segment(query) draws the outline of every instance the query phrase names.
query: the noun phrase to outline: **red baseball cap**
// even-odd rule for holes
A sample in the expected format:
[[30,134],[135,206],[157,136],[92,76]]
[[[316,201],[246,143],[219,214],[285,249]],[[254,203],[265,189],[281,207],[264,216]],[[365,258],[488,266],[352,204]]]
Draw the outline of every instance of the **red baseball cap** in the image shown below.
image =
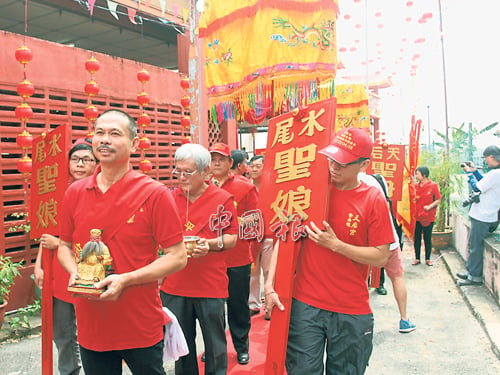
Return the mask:
[[373,145],[373,141],[366,131],[362,129],[353,127],[349,128],[343,129],[337,133],[332,143],[318,152],[323,154],[341,164],[347,164],[355,161],[361,158],[370,158],[371,156]]
[[215,152],[220,154],[224,156],[228,156],[231,157],[230,149],[228,145],[223,143],[215,143],[209,148],[209,152],[211,153]]

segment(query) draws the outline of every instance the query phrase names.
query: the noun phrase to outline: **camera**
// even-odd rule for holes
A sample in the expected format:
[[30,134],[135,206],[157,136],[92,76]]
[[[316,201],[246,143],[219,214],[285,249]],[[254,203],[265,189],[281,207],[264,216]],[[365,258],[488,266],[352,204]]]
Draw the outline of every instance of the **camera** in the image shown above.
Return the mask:
[[472,167],[472,165],[473,165],[471,161],[464,161],[466,162],[462,162],[460,165],[461,168],[464,168],[465,166]]
[[480,196],[481,192],[472,192],[466,200],[465,198],[462,202],[462,207],[467,207],[467,206],[472,204],[473,203],[479,203],[480,201]]

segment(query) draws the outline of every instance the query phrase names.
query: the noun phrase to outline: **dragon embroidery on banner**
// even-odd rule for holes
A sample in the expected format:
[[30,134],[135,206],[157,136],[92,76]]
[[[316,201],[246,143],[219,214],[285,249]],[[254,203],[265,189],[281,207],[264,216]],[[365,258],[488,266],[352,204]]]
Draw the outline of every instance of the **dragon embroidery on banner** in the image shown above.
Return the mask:
[[[273,24],[275,28],[291,29],[287,37],[289,46],[297,46],[300,42],[305,43],[311,43],[315,49],[319,47],[322,50],[332,50],[335,46],[335,35],[334,31],[335,21],[322,21],[321,27],[316,27],[314,23],[311,27],[302,26],[302,31],[289,21],[281,17],[273,18]],[[273,34],[271,37],[272,40],[276,40],[282,42],[286,42],[286,40],[281,34]]]

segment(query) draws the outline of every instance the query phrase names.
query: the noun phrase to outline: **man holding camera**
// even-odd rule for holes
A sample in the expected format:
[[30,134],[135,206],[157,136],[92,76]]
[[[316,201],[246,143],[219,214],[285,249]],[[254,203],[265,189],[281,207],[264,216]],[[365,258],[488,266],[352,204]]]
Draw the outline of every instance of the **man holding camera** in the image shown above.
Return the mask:
[[469,199],[472,204],[469,213],[471,224],[468,241],[469,249],[469,255],[466,266],[467,271],[464,273],[457,273],[458,281],[459,286],[479,285],[482,283],[483,267],[484,239],[490,230],[497,225],[500,206],[500,148],[494,145],[490,145],[484,150],[483,154],[486,164],[492,170],[483,177],[475,168],[473,163],[469,162],[462,164],[464,171],[468,174],[469,182],[472,185],[473,193]]

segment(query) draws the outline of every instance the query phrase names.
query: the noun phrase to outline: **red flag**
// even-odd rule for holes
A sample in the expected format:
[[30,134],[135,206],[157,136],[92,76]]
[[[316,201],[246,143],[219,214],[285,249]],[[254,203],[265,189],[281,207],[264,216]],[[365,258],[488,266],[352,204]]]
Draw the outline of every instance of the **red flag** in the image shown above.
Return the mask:
[[415,226],[415,212],[416,206],[415,189],[413,183],[413,176],[418,165],[419,149],[419,142],[422,120],[416,120],[414,115],[412,118],[412,122],[410,134],[409,146],[408,163],[405,167],[406,172],[403,184],[403,193],[402,200],[397,205],[397,219],[400,224],[402,224],[402,230],[408,238],[413,238]]

